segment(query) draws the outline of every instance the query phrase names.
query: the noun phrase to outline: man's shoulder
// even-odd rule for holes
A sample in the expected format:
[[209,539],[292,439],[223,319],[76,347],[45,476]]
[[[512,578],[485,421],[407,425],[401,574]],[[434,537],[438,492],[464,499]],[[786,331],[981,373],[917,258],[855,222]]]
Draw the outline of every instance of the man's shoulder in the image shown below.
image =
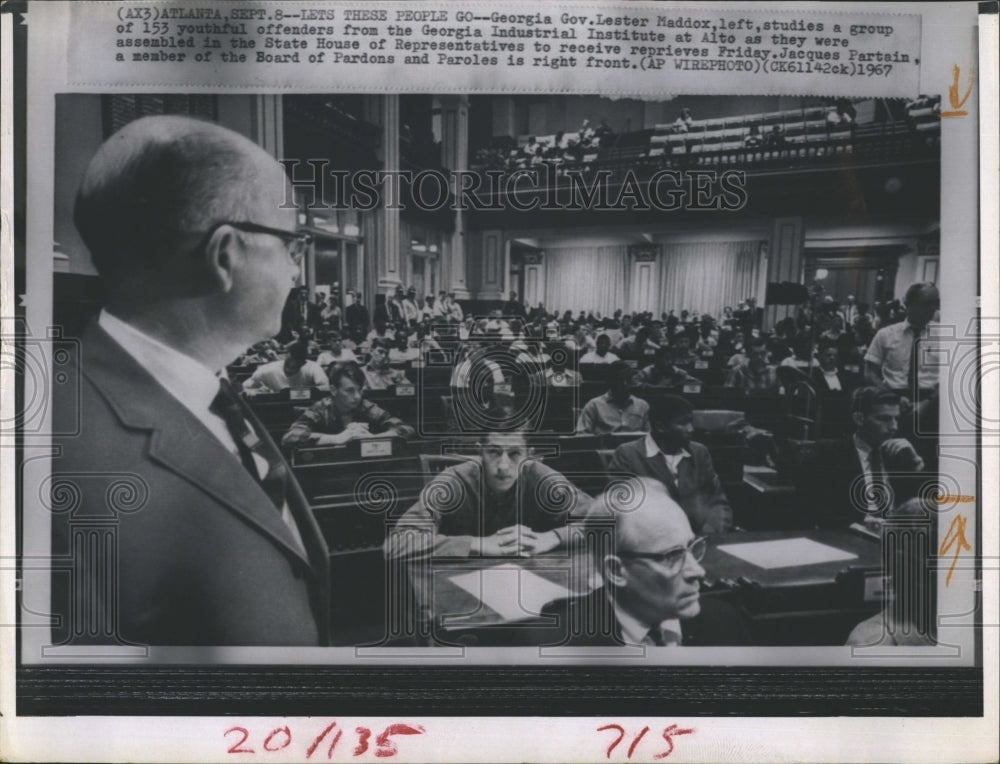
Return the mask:
[[645,438],[643,437],[628,441],[617,446],[614,451],[614,456],[620,456],[645,455]]

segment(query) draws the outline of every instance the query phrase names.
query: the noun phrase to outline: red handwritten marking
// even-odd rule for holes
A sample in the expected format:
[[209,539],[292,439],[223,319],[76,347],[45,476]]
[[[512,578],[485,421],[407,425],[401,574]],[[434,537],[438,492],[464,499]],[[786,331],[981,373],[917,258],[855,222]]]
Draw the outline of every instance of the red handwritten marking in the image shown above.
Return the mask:
[[419,726],[415,727],[404,724],[390,724],[376,740],[377,748],[375,753],[376,757],[389,757],[394,756],[398,753],[398,749],[395,743],[389,739],[391,735],[414,735],[423,734],[425,730]]
[[242,733],[242,738],[228,749],[228,753],[248,753],[252,754],[256,752],[252,749],[248,749],[240,748],[241,745],[246,742],[249,737],[249,733],[246,728],[237,726],[226,730],[223,734],[225,736],[232,732]]
[[[325,737],[338,725],[335,721],[329,724],[314,740],[307,749],[306,756],[307,759],[311,757]],[[338,730],[332,741],[328,750],[327,757],[330,760],[334,749],[342,734],[342,730]]]
[[645,735],[649,731],[649,727],[645,726],[639,733],[635,738],[629,748],[627,754],[627,758],[631,759],[635,749],[640,741]]
[[366,752],[369,746],[368,740],[370,739],[371,733],[370,729],[363,727],[359,727],[355,729],[359,736],[359,740],[358,744],[355,748],[353,754],[354,756],[358,756]]
[[[398,755],[399,751],[397,744],[391,737],[399,735],[424,735],[426,731],[422,726],[399,723],[394,723],[387,726],[375,739],[375,757],[388,758]],[[332,721],[314,737],[305,752],[305,759],[311,759],[323,742],[328,739],[330,740],[326,755],[327,760],[331,760],[344,731],[337,726],[337,721]],[[290,727],[283,726],[272,729],[263,740],[262,748],[268,752],[276,752],[292,745],[293,733]],[[253,748],[243,747],[251,736],[247,728],[236,726],[225,730],[224,737],[234,732],[241,737],[228,749],[228,753],[256,753]],[[357,727],[358,742],[351,755],[358,757],[369,751],[373,732],[368,727]]]
[[622,726],[615,724],[610,724],[597,728],[597,731],[602,731],[612,729],[616,729],[620,733],[618,737],[608,748],[606,752],[606,758],[610,758],[612,752],[625,736],[625,730]]
[[[264,750],[271,752],[280,750],[291,744],[291,732],[287,725],[283,727],[275,728],[265,739],[263,745]],[[270,743],[278,733],[284,733],[285,737],[284,743],[275,747],[270,747]]]
[[961,515],[957,515],[953,520],[938,552],[939,556],[945,556],[953,545],[955,548],[954,555],[946,580],[946,587],[950,585],[950,581],[959,556],[962,551],[972,551],[972,547],[968,542],[966,538],[965,531],[968,519]]
[[678,735],[692,734],[695,729],[678,729],[676,723],[664,729],[662,735],[669,747],[665,752],[655,755],[654,759],[659,760],[667,757],[674,751],[674,744],[671,736]]
[[[663,729],[661,734],[664,740],[668,745],[668,749],[654,756],[655,760],[664,759],[673,753],[675,745],[672,738],[679,735],[692,734],[695,729],[679,729],[677,724],[673,724]],[[606,752],[606,758],[610,758],[612,753],[625,737],[627,731],[619,724],[609,724],[596,729],[597,731],[614,730],[618,732],[618,736],[609,746]],[[627,750],[626,759],[631,759],[640,742],[649,731],[649,727],[647,726],[640,730]]]

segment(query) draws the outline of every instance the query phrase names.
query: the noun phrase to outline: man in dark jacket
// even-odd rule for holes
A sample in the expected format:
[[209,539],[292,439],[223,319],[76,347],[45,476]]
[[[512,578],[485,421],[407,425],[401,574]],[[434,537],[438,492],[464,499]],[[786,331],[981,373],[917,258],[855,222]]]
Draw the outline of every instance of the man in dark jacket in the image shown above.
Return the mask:
[[652,399],[649,414],[651,430],[646,436],[622,445],[616,449],[609,464],[609,473],[624,473],[657,480],[665,486],[671,498],[683,508],[692,527],[699,533],[714,533],[729,530],[733,524],[731,508],[725,495],[708,450],[704,445],[691,440],[693,429],[693,412],[691,404],[679,396],[663,395]]
[[[610,544],[597,544],[588,552],[594,555],[593,563],[605,584],[583,596],[556,601],[545,608],[542,614],[556,616],[558,626],[538,633],[538,643],[571,646],[638,645],[643,647],[741,645],[750,644],[750,633],[740,613],[724,602],[700,596],[700,584],[706,572],[699,563],[706,551],[706,540],[694,534],[681,507],[670,498],[661,482],[644,479],[633,482],[631,491],[609,493],[595,500],[586,513],[587,523],[614,528]],[[617,497],[628,495],[630,506],[619,507]]]

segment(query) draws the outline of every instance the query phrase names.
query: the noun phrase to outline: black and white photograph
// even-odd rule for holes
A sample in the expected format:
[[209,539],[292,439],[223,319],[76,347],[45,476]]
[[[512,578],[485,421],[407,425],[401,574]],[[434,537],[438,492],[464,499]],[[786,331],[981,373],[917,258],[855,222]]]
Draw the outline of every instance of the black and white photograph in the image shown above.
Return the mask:
[[[62,615],[53,655],[79,645],[436,647],[934,645],[934,597],[923,558],[936,535],[939,275],[940,269],[940,100],[687,96],[657,101],[594,96],[390,95],[77,95],[57,100],[54,317],[79,350],[70,385],[56,388],[54,424],[62,454],[52,462],[53,555],[89,550],[52,578],[53,611]],[[887,584],[883,548],[900,580]]]
[[[985,119],[972,65],[929,48],[942,11],[883,6],[866,17],[855,7],[731,11],[636,4],[449,9],[388,3],[206,4],[119,2],[99,27],[110,48],[75,41],[31,91],[23,74],[14,97],[28,118],[13,137],[14,244],[5,243],[4,376],[4,512],[4,609],[18,720],[190,716],[191,756],[352,759],[375,756],[414,760],[570,760],[754,760],[794,754],[790,741],[759,738],[753,753],[731,751],[716,717],[799,717],[812,742],[839,716],[863,726],[893,716],[886,761],[902,755],[907,718],[996,716],[983,668],[994,665],[996,525],[995,444],[996,330],[981,252],[985,252],[970,128]],[[46,43],[93,19],[57,3],[16,32]],[[879,748],[870,740],[802,748],[803,760],[877,760]],[[487,748],[434,749],[465,718],[484,725]],[[553,741],[593,719],[575,748],[531,747],[551,716]],[[151,750],[115,743],[114,761],[166,757],[160,730]]]

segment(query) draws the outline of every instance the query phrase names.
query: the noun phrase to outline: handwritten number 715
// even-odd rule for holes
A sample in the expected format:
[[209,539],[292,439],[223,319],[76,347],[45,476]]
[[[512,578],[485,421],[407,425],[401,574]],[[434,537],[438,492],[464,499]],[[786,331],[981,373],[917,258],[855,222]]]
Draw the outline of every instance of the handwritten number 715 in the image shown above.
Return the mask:
[[[673,736],[685,735],[693,733],[695,729],[681,729],[674,723],[663,729],[661,734],[668,747],[663,751],[653,756],[654,761],[668,757],[674,750]],[[609,746],[606,752],[606,758],[610,759],[612,753],[626,736],[625,728],[617,724],[610,724],[597,728],[597,731],[613,730],[619,733]],[[649,731],[649,727],[645,726],[635,735],[627,750],[626,759],[631,759],[639,743]]]

